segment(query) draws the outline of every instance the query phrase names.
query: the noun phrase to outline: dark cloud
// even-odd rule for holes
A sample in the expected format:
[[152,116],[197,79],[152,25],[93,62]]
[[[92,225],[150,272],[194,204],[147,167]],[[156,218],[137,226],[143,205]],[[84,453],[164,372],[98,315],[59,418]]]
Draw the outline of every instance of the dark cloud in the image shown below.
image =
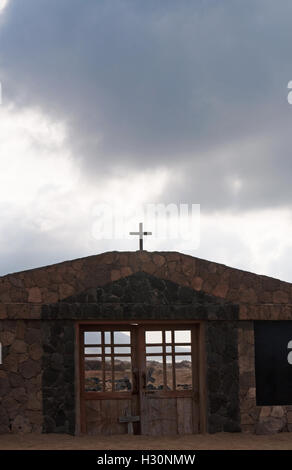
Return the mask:
[[[48,114],[67,123],[70,131],[69,140],[73,154],[91,181],[106,177],[121,168],[143,170],[162,166],[182,173],[182,179],[163,196],[169,202],[187,201],[201,203],[204,210],[228,208],[240,209],[291,203],[290,131],[292,123],[292,108],[286,101],[288,80],[292,79],[291,48],[292,33],[291,24],[292,5],[290,1],[254,0],[226,2],[196,1],[118,0],[114,2],[90,0],[12,0],[5,13],[0,29],[0,71],[7,101],[11,100],[19,106],[38,106]],[[235,178],[242,180],[241,190],[235,195],[229,183]],[[228,146],[233,148],[225,157],[221,152]]]

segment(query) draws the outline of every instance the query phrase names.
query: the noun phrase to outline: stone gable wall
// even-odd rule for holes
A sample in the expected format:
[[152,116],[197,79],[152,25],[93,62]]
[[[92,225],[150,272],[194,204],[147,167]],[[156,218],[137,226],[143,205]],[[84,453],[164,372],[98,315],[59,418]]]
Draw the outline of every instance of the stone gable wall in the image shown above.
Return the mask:
[[[179,284],[193,288],[240,305],[240,318],[244,320],[287,320],[292,319],[292,285],[279,280],[239,270],[215,263],[174,252],[111,252],[5,276],[0,279],[0,319],[16,317],[26,309],[26,315],[40,318],[40,311],[37,306],[44,303],[53,303],[97,285],[103,285],[139,271],[143,271],[163,279],[168,279]],[[26,308],[25,304],[35,305],[34,309]]]

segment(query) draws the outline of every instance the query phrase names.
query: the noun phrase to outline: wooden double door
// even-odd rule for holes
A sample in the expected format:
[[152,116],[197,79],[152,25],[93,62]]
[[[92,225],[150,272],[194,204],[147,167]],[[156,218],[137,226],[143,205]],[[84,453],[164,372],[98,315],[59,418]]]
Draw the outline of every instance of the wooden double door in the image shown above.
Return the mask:
[[88,434],[120,434],[129,433],[151,435],[187,434],[202,431],[202,413],[200,409],[202,388],[200,382],[202,378],[200,351],[200,323],[190,325],[164,324],[87,324],[79,326],[80,362],[80,377],[81,431]]

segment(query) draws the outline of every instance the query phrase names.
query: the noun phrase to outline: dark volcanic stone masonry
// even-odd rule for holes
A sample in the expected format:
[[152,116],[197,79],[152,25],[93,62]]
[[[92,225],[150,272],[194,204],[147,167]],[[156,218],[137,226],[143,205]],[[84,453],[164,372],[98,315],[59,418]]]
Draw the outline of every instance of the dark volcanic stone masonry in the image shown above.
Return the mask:
[[206,374],[208,403],[207,412],[207,420],[208,432],[212,433],[219,432],[236,432],[241,431],[240,420],[239,387],[239,378],[238,355],[237,345],[238,343],[238,322],[230,322],[222,321],[220,322],[207,322],[205,327],[206,347]]
[[223,318],[229,320],[238,319],[239,313],[238,306],[219,298],[205,294],[167,280],[160,279],[143,272],[139,272],[108,284],[102,287],[92,288],[75,296],[71,296],[58,303],[43,306],[42,319],[102,319],[106,320],[165,319],[177,320],[182,319],[218,320]]
[[65,433],[74,434],[75,430],[75,376],[74,353],[74,343],[75,339],[73,322],[63,321],[44,321],[42,324],[42,339],[44,352],[42,362],[43,373],[42,378],[43,406],[43,413],[44,417],[43,426],[43,432],[48,433]]

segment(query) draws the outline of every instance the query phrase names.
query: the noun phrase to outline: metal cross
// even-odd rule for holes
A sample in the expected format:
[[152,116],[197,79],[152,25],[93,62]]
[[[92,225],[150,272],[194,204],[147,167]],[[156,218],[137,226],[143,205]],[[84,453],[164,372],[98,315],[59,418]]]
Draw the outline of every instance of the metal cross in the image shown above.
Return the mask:
[[130,232],[130,235],[139,235],[139,248],[141,252],[143,249],[143,236],[146,235],[152,235],[152,232],[143,232],[143,223],[139,223],[139,232]]

